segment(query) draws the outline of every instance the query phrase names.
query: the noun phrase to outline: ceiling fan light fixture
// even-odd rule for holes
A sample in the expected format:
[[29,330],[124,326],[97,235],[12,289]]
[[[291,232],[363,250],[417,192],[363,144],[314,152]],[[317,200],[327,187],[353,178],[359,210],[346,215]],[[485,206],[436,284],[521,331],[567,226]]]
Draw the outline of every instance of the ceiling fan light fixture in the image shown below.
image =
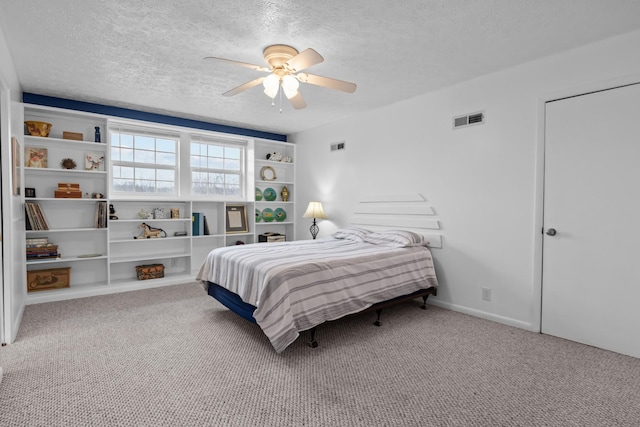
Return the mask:
[[275,98],[278,93],[279,89],[278,85],[277,87],[273,88],[269,87],[264,89],[264,93],[271,98]]
[[282,87],[285,94],[288,99],[293,98],[298,93],[299,83],[297,79],[291,75],[285,75],[282,79]]
[[267,76],[262,82],[262,84],[264,87],[264,93],[270,96],[269,93],[274,93],[273,97],[277,93],[280,86],[280,77],[272,73]]

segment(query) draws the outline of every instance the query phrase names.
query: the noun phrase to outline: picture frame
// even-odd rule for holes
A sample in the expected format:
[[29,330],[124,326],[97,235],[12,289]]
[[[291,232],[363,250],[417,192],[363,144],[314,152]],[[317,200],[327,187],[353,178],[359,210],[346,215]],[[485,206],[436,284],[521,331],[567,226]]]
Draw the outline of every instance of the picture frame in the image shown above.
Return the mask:
[[20,159],[21,149],[20,144],[16,137],[11,137],[12,147],[12,192],[14,196],[20,196]]
[[34,188],[25,188],[24,190],[25,194],[25,198],[35,198],[36,196],[36,189]]
[[105,158],[103,153],[97,152],[85,152],[85,170],[90,171],[105,171]]
[[24,164],[26,167],[39,168],[48,168],[48,149],[43,147],[25,147],[25,155]]
[[261,168],[260,175],[263,181],[273,181],[277,179],[277,177],[276,172],[274,168],[270,166],[265,166]]
[[226,217],[226,234],[243,233],[247,233],[249,232],[245,205],[228,205],[225,207],[226,211],[225,219]]

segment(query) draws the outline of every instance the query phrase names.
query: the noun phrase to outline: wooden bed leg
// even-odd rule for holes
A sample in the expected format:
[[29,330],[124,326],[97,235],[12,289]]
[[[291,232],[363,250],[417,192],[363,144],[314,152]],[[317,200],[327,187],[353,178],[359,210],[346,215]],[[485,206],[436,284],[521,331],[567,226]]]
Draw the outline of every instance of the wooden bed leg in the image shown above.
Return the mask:
[[381,326],[380,315],[381,317],[382,309],[377,309],[376,311],[377,317],[376,321],[373,324],[376,326]]
[[420,308],[424,310],[428,309],[427,308],[427,306],[426,302],[428,298],[429,295],[426,295],[422,297],[423,301],[423,305]]
[[309,342],[309,346],[313,348],[319,347],[315,337],[316,333],[317,327],[313,327],[310,331],[311,335],[311,341]]

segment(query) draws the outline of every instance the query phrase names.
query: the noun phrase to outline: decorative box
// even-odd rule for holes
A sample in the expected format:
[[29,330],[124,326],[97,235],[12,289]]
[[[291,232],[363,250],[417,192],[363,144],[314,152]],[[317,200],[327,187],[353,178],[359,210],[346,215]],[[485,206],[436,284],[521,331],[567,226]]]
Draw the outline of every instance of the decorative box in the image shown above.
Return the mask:
[[278,233],[274,233],[270,232],[268,233],[260,234],[258,237],[258,241],[261,242],[266,242],[270,243],[275,242],[285,242],[286,240],[286,235],[282,235]]
[[83,134],[81,133],[65,131],[63,131],[63,139],[72,140],[83,141]]
[[150,264],[148,265],[142,265],[136,266],[136,272],[138,280],[144,280],[160,278],[164,277],[164,264]]
[[61,268],[56,268],[33,271],[27,271],[27,291],[30,292],[45,290],[64,288],[70,287],[70,267],[65,267]]
[[56,198],[82,198],[82,193],[80,189],[80,184],[76,183],[58,183],[58,189],[54,193]]

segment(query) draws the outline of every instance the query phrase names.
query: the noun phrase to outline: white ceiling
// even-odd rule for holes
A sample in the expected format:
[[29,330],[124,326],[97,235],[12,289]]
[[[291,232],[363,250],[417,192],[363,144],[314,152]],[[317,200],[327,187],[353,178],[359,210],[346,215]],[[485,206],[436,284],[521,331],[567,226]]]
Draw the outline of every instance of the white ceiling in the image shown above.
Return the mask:
[[[494,71],[640,28],[640,0],[405,0],[401,1],[343,0],[306,1],[300,0],[0,0],[0,21],[23,91],[135,109],[284,134],[289,134],[354,115]],[[263,65],[262,50],[269,44],[287,44],[301,50],[311,46],[326,58],[324,62],[309,68],[307,72],[358,83],[358,88],[353,95],[305,84],[300,87],[308,106],[305,110],[294,110],[285,102],[281,114],[258,86],[233,97],[222,97],[223,92],[265,74],[219,61],[203,61],[204,56],[216,56]]]

